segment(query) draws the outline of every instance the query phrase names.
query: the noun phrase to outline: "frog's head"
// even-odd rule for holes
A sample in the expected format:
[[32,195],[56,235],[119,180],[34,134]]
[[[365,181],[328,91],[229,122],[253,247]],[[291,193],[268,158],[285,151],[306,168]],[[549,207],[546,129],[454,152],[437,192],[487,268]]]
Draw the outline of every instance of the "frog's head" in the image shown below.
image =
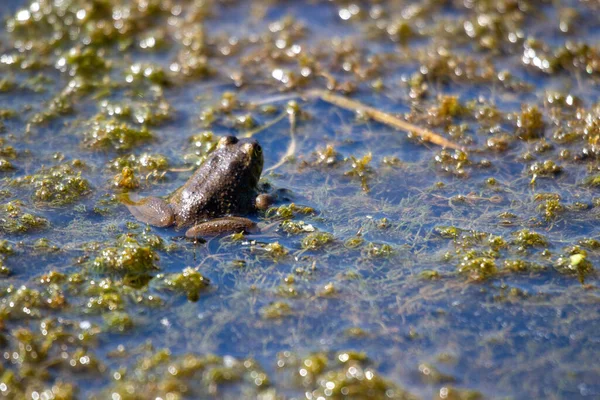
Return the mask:
[[236,166],[236,168],[241,169],[246,173],[250,181],[250,185],[254,187],[258,184],[262,171],[264,163],[262,149],[258,141],[248,138],[239,139],[234,136],[227,136],[220,139],[216,149],[227,152],[231,160]]

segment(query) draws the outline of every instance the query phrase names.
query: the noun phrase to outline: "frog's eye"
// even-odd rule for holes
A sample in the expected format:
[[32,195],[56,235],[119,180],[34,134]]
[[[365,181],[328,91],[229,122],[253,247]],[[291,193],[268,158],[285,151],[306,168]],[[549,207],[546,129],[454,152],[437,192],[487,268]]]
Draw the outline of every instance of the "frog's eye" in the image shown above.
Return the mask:
[[237,143],[238,141],[237,137],[233,136],[225,136],[220,139],[217,146],[219,148],[221,148],[225,146]]

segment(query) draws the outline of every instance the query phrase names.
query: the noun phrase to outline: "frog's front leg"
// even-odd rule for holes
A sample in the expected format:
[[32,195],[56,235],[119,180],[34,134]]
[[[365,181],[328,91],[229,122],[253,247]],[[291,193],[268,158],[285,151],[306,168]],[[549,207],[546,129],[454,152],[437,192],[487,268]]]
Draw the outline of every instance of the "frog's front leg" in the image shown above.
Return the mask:
[[208,236],[215,236],[232,233],[237,233],[241,232],[248,233],[254,232],[258,229],[256,223],[247,218],[230,216],[232,217],[228,217],[218,218],[197,224],[187,230],[185,234],[186,238],[196,238]]
[[148,197],[142,199],[139,201],[132,201],[127,199],[124,203],[131,213],[138,221],[159,227],[166,227],[174,224],[175,214],[168,202],[156,197]]

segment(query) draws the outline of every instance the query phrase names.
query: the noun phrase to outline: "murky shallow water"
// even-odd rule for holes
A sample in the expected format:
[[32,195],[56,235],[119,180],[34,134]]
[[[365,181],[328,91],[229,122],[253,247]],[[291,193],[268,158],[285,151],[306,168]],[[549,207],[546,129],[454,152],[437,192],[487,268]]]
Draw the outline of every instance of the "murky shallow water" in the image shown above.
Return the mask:
[[[7,269],[0,282],[1,393],[16,398],[42,393],[51,397],[146,398],[150,396],[281,398],[402,398],[407,392],[419,398],[598,398],[599,294],[597,284],[599,207],[597,147],[600,140],[600,63],[598,7],[594,2],[479,2],[393,1],[377,3],[315,2],[241,2],[97,1],[72,0],[60,2],[9,1],[2,15],[15,17],[1,35],[3,89],[0,110],[12,110],[0,135],[0,155],[13,166],[0,173],[2,263]],[[115,157],[146,153],[163,156],[169,166],[130,164],[140,185],[132,190],[143,195],[165,195],[183,184],[215,138],[263,127],[255,136],[263,145],[266,168],[276,165],[290,146],[290,126],[294,125],[294,156],[262,178],[275,189],[286,189],[279,206],[299,205],[313,208],[314,212],[270,213],[251,216],[265,227],[261,234],[193,243],[180,239],[181,232],[138,225],[117,199],[125,189],[114,183],[123,166],[110,168]],[[309,89],[323,89],[335,79],[335,92],[403,117],[464,146],[467,152],[444,151],[432,144],[418,143],[400,131],[307,95]],[[169,285],[185,267],[191,267],[210,280],[209,287]],[[300,108],[292,125],[285,107],[293,96]],[[130,130],[117,138],[110,136],[123,121]],[[154,138],[133,140],[146,125]],[[196,363],[181,361],[184,354],[197,355]],[[46,170],[68,164],[71,171]],[[255,359],[265,372],[258,371],[248,358]],[[76,54],[60,61],[71,47]]]

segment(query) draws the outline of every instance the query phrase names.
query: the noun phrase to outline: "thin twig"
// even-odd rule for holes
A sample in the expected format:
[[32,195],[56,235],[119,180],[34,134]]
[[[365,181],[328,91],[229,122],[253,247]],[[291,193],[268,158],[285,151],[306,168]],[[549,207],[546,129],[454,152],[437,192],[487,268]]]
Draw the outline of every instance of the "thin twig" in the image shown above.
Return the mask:
[[171,168],[167,170],[170,172],[188,172],[193,170],[197,167],[195,166],[189,166],[191,167],[179,168]]
[[292,100],[293,100],[303,96],[302,95],[298,93],[286,93],[265,98],[260,100],[252,101],[251,104],[255,106],[266,105],[275,103],[280,102]]
[[287,112],[285,111],[278,116],[265,124],[243,134],[242,137],[249,138],[258,133],[272,126],[283,119],[286,116]]
[[376,121],[396,128],[407,132],[411,132],[417,135],[423,140],[440,146],[459,150],[463,150],[462,147],[433,132],[400,119],[390,114],[356,101],[322,90],[312,90],[307,93],[308,96],[317,97],[324,101],[345,109],[363,113],[370,118]]

